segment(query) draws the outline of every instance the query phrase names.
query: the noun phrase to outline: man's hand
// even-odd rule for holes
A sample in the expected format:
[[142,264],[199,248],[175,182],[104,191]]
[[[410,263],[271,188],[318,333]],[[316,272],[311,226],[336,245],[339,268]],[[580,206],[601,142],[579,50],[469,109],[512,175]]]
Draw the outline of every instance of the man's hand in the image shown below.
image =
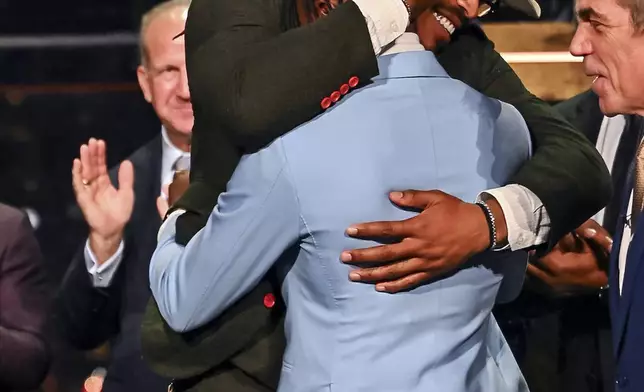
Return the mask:
[[[356,225],[347,229],[347,234],[353,237],[366,238],[394,238],[401,241],[393,244],[342,252],[341,261],[349,264],[380,263],[391,263],[383,266],[353,270],[350,274],[350,278],[355,281],[376,283],[376,290],[392,293],[412,288],[424,282],[454,270],[471,257],[489,248],[490,244],[489,230],[485,214],[480,207],[439,191],[407,191],[391,193],[390,199],[400,207],[422,209],[420,214],[407,220],[396,222],[375,222]],[[505,221],[500,208],[494,199],[487,202],[495,214],[499,236],[503,240],[507,235]]]
[[168,200],[169,188],[169,184],[167,184],[162,186],[161,195],[157,198],[156,202],[157,210],[161,219],[164,220],[170,205]]
[[569,294],[590,289],[597,289],[605,286],[608,282],[607,272],[612,243],[612,239],[605,229],[593,220],[588,220],[573,233],[569,234],[561,240],[550,253],[538,260],[531,262],[528,266],[528,273],[547,284],[556,294]]
[[190,171],[186,170],[176,171],[174,175],[173,181],[170,185],[168,194],[170,205],[173,205],[178,200],[179,200],[188,188],[190,184]]
[[122,239],[124,228],[131,216],[134,203],[134,193],[133,189],[134,173],[132,164],[128,161],[124,161],[120,166],[118,174],[119,182],[119,189],[114,188],[109,177],[106,164],[106,146],[104,141],[91,138],[88,144],[83,144],[80,149],[80,158],[73,159],[72,182],[77,202],[90,228],[89,242],[91,248],[100,263],[104,262],[115,253]]
[[173,181],[168,185],[164,186],[162,191],[163,195],[157,198],[157,208],[161,218],[164,219],[170,206],[174,204],[185,192],[189,186],[189,178],[190,172],[187,170],[176,171],[173,177]]

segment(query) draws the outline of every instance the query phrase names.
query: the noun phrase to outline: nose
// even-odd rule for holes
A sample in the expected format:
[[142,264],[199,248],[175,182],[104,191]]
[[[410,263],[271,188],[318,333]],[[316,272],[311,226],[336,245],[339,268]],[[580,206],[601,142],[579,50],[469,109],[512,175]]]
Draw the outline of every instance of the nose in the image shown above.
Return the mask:
[[575,32],[571,42],[569,48],[570,53],[574,56],[586,56],[592,53],[592,47],[591,43],[588,39],[585,26],[580,24]]
[[181,68],[181,74],[179,84],[177,87],[177,95],[181,98],[185,100],[189,101],[191,97],[190,96],[189,86],[187,72],[185,65]]
[[457,5],[465,11],[465,15],[468,19],[472,19],[477,17],[479,5],[480,5],[480,1],[478,0],[456,0]]

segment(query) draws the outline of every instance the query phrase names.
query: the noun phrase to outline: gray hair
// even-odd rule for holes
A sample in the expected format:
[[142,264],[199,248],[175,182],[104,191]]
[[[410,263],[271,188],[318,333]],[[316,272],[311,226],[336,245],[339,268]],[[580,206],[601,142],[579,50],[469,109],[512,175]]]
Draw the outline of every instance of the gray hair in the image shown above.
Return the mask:
[[644,0],[617,0],[618,4],[623,7],[628,9],[630,13],[631,18],[631,22],[636,32],[640,33],[644,31]]
[[167,0],[156,5],[144,14],[141,19],[139,33],[139,52],[141,64],[145,65],[149,59],[145,37],[145,33],[152,22],[158,17],[177,8],[189,8],[192,0]]

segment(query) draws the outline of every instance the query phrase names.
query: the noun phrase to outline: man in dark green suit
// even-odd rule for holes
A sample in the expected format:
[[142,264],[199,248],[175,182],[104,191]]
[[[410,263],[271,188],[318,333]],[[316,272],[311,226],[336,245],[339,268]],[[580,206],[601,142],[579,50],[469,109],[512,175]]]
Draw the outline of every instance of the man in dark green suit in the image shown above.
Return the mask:
[[[177,224],[177,241],[184,244],[202,227],[243,152],[251,151],[322,112],[321,102],[351,80],[364,86],[377,72],[375,54],[399,33],[433,2],[422,0],[380,0],[378,4],[401,2],[409,12],[402,25],[382,22],[393,12],[368,11],[352,0],[339,5],[335,1],[315,0],[193,0],[186,29],[187,63],[195,117],[190,189],[174,207],[186,210]],[[610,181],[605,165],[591,144],[548,105],[529,93],[476,25],[468,25],[451,37],[451,44],[439,51],[439,60],[450,74],[489,96],[511,103],[522,113],[532,133],[535,150],[533,159],[516,174],[512,181],[533,192],[542,202],[550,218],[548,241],[539,250],[547,250],[564,234],[574,229],[605,204],[610,195]],[[179,390],[263,391],[275,389],[283,346],[280,302],[269,295],[280,291],[270,275],[219,318],[201,329],[184,335],[173,334],[160,318],[154,304],[150,304],[143,328],[144,354],[152,369],[166,376],[182,379],[200,375],[175,386]],[[427,208],[424,217],[447,215],[454,219],[481,219],[480,210],[474,218],[453,202]],[[468,247],[467,236],[448,230],[425,242],[441,245]],[[405,263],[392,265],[403,276],[418,273]],[[467,255],[461,254],[448,261],[447,267],[456,267]],[[306,23],[317,14],[329,15],[312,23]],[[385,277],[391,270],[381,270]]]

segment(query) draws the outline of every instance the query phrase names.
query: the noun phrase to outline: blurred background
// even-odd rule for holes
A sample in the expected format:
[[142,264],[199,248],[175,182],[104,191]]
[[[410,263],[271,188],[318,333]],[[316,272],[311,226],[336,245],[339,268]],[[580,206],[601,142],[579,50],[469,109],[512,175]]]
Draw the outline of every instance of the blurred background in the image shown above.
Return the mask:
[[[92,136],[107,140],[110,167],[159,133],[158,122],[151,107],[144,101],[137,84],[135,71],[138,64],[137,31],[141,15],[158,2],[154,0],[0,0],[0,170],[1,175],[0,201],[28,210],[42,247],[52,285],[57,286],[83,238],[84,223],[75,206],[71,185],[71,164],[81,144]],[[568,55],[567,48],[574,31],[572,0],[540,0],[544,18],[538,22],[525,20],[521,15],[504,9],[485,18],[483,28],[532,92],[553,103],[566,99],[588,88],[591,82],[584,76],[579,62]],[[42,390],[49,392],[80,391],[83,380],[101,363],[107,354],[106,347],[91,353],[72,352],[57,345],[57,363]]]

